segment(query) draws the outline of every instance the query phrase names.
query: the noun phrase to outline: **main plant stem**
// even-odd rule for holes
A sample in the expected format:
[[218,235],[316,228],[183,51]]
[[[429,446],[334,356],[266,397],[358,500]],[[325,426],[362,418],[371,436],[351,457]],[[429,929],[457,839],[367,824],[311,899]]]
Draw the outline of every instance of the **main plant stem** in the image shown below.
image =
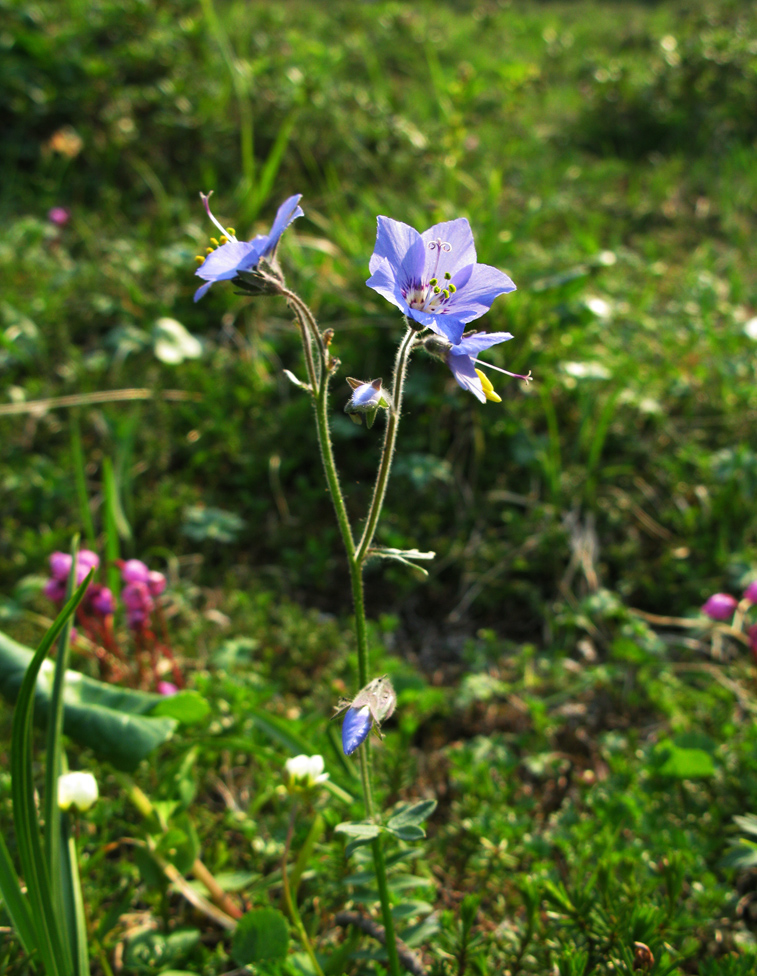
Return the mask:
[[[331,374],[328,349],[310,309],[297,295],[287,289],[283,293],[294,311],[299,324],[308,375],[314,399],[316,427],[324,471],[347,557],[355,616],[359,688],[368,683],[368,655],[367,630],[363,586],[363,567],[381,512],[392,461],[400,415],[405,372],[415,332],[409,327],[400,345],[395,362],[390,408],[377,478],[365,527],[357,550],[338,477],[333,451],[328,420],[328,385]],[[371,842],[374,866],[385,931],[390,976],[401,976],[381,836]],[[370,821],[376,818],[371,784],[370,741],[366,740],[359,752],[361,778],[366,816]],[[313,343],[320,351],[320,371],[316,370],[312,354]]]

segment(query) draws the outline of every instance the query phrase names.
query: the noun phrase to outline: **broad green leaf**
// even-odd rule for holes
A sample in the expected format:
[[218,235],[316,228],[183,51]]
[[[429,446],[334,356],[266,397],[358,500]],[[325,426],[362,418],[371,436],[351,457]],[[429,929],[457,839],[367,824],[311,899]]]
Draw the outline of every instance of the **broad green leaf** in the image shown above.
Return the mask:
[[[176,720],[168,717],[153,717],[150,713],[157,703],[164,700],[160,695],[108,685],[70,670],[66,672],[63,692],[64,710],[64,732],[81,745],[88,746],[97,754],[122,769],[132,769],[153,750],[170,738],[177,725]],[[0,693],[11,702],[16,700],[26,670],[32,658],[32,651],[0,632]],[[35,717],[46,718],[51,696],[54,665],[46,660],[41,667],[35,690]]]
[[185,725],[195,724],[203,720],[210,713],[211,707],[207,700],[198,693],[190,690],[178,692],[177,694],[165,697],[152,709],[151,715],[171,718]]
[[200,940],[200,932],[193,929],[175,930],[167,935],[152,931],[140,933],[128,940],[124,954],[124,964],[126,971],[133,974],[154,973],[161,971],[162,966],[174,964],[183,960]]
[[715,763],[711,754],[700,748],[681,748],[674,742],[670,740],[664,740],[655,747],[652,757],[652,761],[656,773],[660,776],[682,780],[686,779],[709,778],[715,773]]
[[289,931],[286,919],[282,913],[272,908],[264,908],[250,911],[241,918],[234,933],[231,954],[236,963],[241,966],[283,959],[287,954],[289,939]]

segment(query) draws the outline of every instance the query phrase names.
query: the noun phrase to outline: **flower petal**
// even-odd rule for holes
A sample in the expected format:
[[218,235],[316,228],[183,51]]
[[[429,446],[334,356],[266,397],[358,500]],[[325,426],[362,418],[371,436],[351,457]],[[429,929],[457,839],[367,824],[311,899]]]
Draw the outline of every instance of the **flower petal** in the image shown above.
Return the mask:
[[368,736],[372,723],[370,709],[367,705],[357,709],[350,707],[346,712],[342,728],[342,736],[343,750],[346,756],[351,755],[363,742]]
[[507,275],[495,268],[482,264],[475,264],[464,286],[458,286],[455,277],[453,281],[457,289],[451,298],[448,307],[455,316],[465,323],[474,320],[487,312],[498,295],[514,291],[516,286]]
[[397,280],[396,273],[388,259],[383,258],[372,268],[373,272],[366,284],[400,309],[406,314],[411,314],[411,309],[403,296]]
[[447,359],[447,363],[459,385],[464,389],[472,393],[482,402],[486,402],[486,397],[484,393],[481,380],[476,371],[470,358],[466,355],[454,355],[450,354]]
[[303,194],[296,194],[291,196],[281,204],[274,219],[265,249],[261,252],[261,256],[270,254],[276,249],[279,239],[286,228],[297,218],[305,214],[298,204]]
[[437,270],[437,276],[443,276],[446,271],[454,275],[459,268],[476,264],[476,252],[470,224],[466,218],[460,218],[435,224],[421,235],[426,247],[426,275],[431,278],[437,264],[437,250],[428,246],[438,240],[450,245],[450,250],[441,249]]
[[203,264],[198,267],[195,274],[204,279],[212,281],[227,280],[235,277],[238,270],[252,267],[259,259],[261,252],[260,244],[261,238],[257,238],[251,242],[230,241],[219,247],[207,256]]
[[454,356],[465,355],[475,358],[481,352],[495,345],[509,340],[513,338],[512,334],[505,332],[496,332],[494,333],[482,333],[462,338],[460,342],[449,352]]
[[369,263],[369,268],[372,274],[376,271],[383,259],[387,260],[394,272],[398,272],[409,249],[421,236],[417,230],[402,222],[383,216],[377,216],[377,234],[374,252]]
[[199,301],[209,289],[214,282],[213,281],[209,281],[199,287],[196,291],[194,295],[193,300],[195,303]]

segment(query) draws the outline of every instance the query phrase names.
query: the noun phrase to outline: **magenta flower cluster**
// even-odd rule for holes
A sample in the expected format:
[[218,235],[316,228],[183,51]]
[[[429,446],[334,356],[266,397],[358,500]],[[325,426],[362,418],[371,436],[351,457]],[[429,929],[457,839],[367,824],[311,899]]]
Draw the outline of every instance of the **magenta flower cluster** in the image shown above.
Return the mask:
[[134,630],[141,630],[146,624],[155,606],[155,598],[161,595],[166,587],[166,578],[162,573],[150,570],[144,562],[136,559],[132,559],[123,563],[121,570],[122,579],[126,584],[121,593],[121,598],[126,608],[127,614],[127,625]]
[[[739,604],[738,600],[730,594],[724,593],[715,593],[709,597],[701,608],[702,612],[712,620],[722,622],[730,620]],[[749,604],[757,604],[757,579],[748,584],[741,599]]]
[[[121,563],[121,575],[125,585],[121,593],[121,599],[126,609],[126,622],[131,630],[140,630],[146,625],[155,606],[155,599],[166,590],[166,579],[163,573],[152,570],[141,560],[132,559]],[[50,557],[51,576],[44,586],[43,594],[60,606],[64,601],[72,564],[72,555],[55,551]],[[93,583],[89,586],[81,608],[103,621],[116,611],[116,601],[111,590],[103,584]],[[98,554],[83,548],[77,556],[76,583],[81,584],[91,569],[98,570],[100,563]]]
[[[60,605],[64,602],[73,560],[71,555],[63,552],[54,552],[49,558],[51,576],[47,581],[43,590],[44,594],[55,603]],[[115,612],[115,601],[111,590],[102,584],[92,583],[88,588],[83,603],[83,610],[88,610],[97,617],[103,619]],[[87,549],[81,549],[77,556],[76,579],[77,586],[83,582],[90,570],[99,568],[100,560],[97,554]]]

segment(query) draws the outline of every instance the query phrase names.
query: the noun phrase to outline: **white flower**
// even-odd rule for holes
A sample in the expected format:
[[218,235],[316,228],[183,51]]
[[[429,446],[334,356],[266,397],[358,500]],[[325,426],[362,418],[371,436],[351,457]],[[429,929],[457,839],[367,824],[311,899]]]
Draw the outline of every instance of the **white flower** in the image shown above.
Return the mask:
[[307,790],[315,787],[328,780],[329,774],[324,772],[324,758],[320,755],[309,756],[302,754],[289,759],[285,763],[288,789],[292,792]]
[[73,806],[80,812],[84,812],[90,809],[97,800],[99,795],[97,783],[93,775],[86,772],[71,772],[60,776],[58,780],[58,803],[61,810],[68,810]]

